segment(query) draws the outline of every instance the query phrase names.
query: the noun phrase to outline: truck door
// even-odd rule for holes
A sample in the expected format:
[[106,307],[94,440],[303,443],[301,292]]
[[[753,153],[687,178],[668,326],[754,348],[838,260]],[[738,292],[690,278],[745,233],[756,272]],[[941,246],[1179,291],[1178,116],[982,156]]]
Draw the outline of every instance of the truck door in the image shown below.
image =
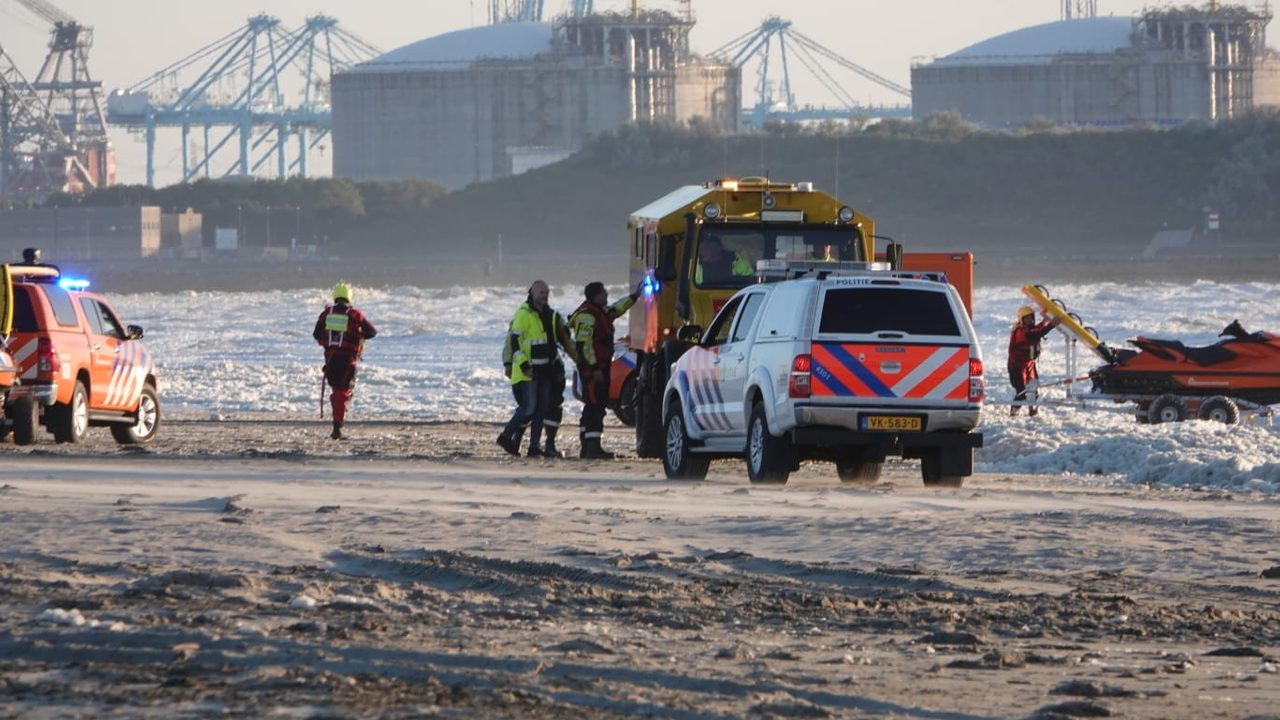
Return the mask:
[[752,332],[765,298],[764,292],[753,292],[744,297],[728,340],[721,348],[718,354],[721,370],[720,388],[724,399],[725,413],[728,417],[731,435],[746,435],[747,410],[744,405],[745,385],[748,377]]
[[142,385],[145,363],[140,344],[129,340],[124,327],[110,307],[102,301],[87,297],[81,297],[80,301],[91,327],[91,348],[93,359],[91,408],[131,411],[135,408]]
[[78,300],[84,315],[89,336],[89,368],[90,372],[89,405],[90,409],[104,409],[108,406],[106,402],[110,386],[114,378],[119,350],[119,340],[110,335],[97,304],[92,298],[81,296]]
[[684,373],[683,382],[687,383],[685,395],[692,420],[701,432],[709,436],[722,436],[732,432],[732,425],[726,405],[726,397],[722,389],[723,373],[726,366],[722,356],[727,346],[731,349],[731,334],[743,297],[735,297],[721,310],[705,333],[700,344],[687,352],[681,359],[679,365]]

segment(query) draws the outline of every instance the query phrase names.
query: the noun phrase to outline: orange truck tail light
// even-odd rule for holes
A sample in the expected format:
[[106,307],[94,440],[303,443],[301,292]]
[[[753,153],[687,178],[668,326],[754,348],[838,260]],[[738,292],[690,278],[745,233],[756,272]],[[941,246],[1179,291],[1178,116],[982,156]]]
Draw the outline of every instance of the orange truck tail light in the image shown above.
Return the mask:
[[983,401],[985,386],[983,376],[983,362],[979,359],[971,358],[969,361],[969,376],[968,401],[976,403]]
[[792,364],[788,387],[788,393],[790,398],[809,398],[811,394],[811,357],[807,353],[795,357]]
[[61,370],[61,362],[51,339],[47,338],[40,338],[37,342],[37,378],[43,381],[52,380]]

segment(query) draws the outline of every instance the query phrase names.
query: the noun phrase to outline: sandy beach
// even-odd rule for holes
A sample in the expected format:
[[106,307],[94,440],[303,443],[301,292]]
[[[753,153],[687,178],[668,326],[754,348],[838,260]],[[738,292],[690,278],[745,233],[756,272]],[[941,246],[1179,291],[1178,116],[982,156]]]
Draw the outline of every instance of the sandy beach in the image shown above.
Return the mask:
[[1280,503],[1270,494],[1162,489],[1104,477],[979,474],[958,491],[924,489],[914,464],[895,465],[872,487],[841,486],[830,465],[806,465],[786,487],[752,487],[739,463],[716,463],[706,483],[666,482],[657,461],[526,461],[507,458],[492,443],[495,424],[357,422],[347,443],[329,443],[319,422],[246,420],[233,422],[173,421],[146,450],[120,450],[99,431],[82,447],[0,448],[0,716],[27,718],[170,717],[920,717],[1275,717],[1280,688]]

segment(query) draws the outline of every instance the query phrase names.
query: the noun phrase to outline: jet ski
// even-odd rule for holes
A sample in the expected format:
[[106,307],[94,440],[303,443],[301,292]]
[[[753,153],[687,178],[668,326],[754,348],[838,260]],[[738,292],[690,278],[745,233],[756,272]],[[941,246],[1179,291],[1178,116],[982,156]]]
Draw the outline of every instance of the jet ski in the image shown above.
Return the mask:
[[1114,349],[1112,362],[1089,372],[1095,392],[1118,395],[1224,396],[1263,405],[1280,404],[1280,335],[1264,332],[1249,332],[1235,319],[1219,336],[1223,339],[1211,345],[1198,347],[1188,346],[1179,341],[1139,337],[1128,342],[1138,350]]

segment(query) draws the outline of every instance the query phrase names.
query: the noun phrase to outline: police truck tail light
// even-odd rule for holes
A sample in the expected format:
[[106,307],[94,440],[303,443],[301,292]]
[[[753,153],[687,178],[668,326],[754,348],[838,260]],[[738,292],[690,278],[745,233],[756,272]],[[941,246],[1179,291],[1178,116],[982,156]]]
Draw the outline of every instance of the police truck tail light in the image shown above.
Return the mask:
[[969,359],[969,378],[968,401],[976,403],[983,401],[984,393],[983,364],[981,359]]
[[56,351],[51,340],[47,338],[39,338],[37,345],[37,374],[40,376],[53,376],[61,370],[61,364]]
[[809,398],[811,394],[811,359],[810,355],[805,354],[796,356],[793,361],[788,386],[788,393],[790,398]]

